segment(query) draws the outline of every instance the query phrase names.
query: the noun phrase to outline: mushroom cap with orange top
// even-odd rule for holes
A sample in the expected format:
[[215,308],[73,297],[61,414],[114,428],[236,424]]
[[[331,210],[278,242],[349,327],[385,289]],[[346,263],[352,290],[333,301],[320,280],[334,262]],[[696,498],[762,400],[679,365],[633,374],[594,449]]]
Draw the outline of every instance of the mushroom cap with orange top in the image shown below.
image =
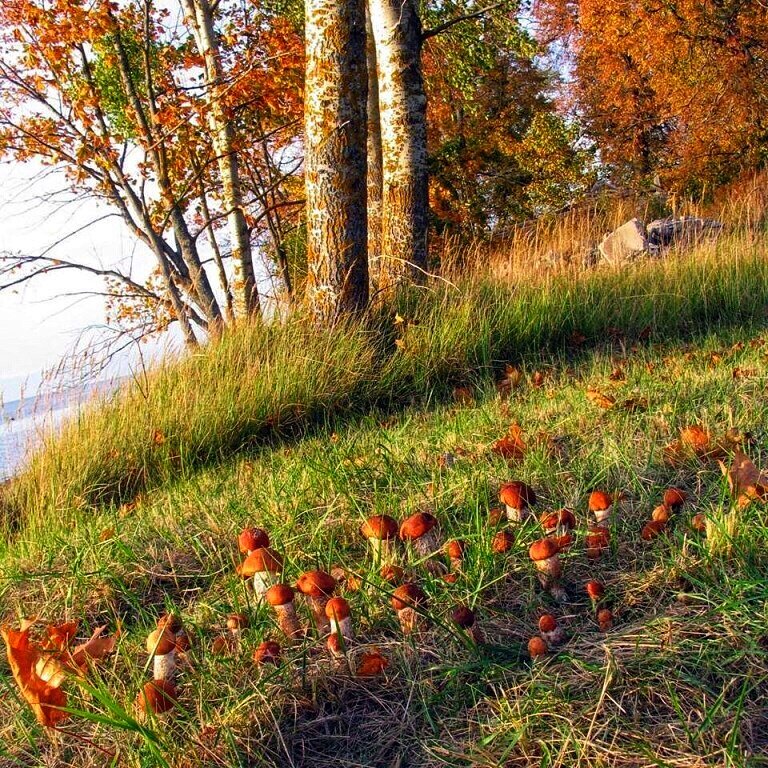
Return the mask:
[[523,509],[536,504],[537,498],[534,490],[524,482],[520,481],[512,481],[501,486],[499,492],[499,498],[500,502],[514,509]]
[[402,567],[395,565],[389,564],[382,567],[380,571],[380,577],[385,581],[392,583],[398,583],[402,581],[405,575],[404,569]]
[[427,596],[418,585],[411,583],[406,583],[397,588],[393,593],[391,600],[392,607],[397,611],[403,610],[405,608],[412,608],[417,607],[427,602]]
[[176,646],[176,640],[175,636],[169,629],[162,627],[151,632],[147,638],[146,647],[148,653],[153,656],[162,656],[167,654],[174,650]]
[[448,541],[445,547],[446,554],[453,559],[461,559],[466,551],[466,544],[463,540],[455,540]]
[[165,679],[156,679],[145,684],[137,696],[137,703],[140,709],[145,713],[150,712],[157,714],[162,714],[172,709],[177,702],[177,693],[176,688],[172,681]]
[[546,642],[540,636],[533,636],[528,642],[528,651],[531,658],[535,658],[544,655],[548,652],[548,647]]
[[159,628],[165,628],[174,633],[178,633],[182,629],[183,623],[181,617],[173,613],[166,613],[158,618],[156,626]]
[[474,613],[469,607],[461,605],[455,608],[451,615],[453,622],[463,629],[471,628],[475,624],[476,618]]
[[268,604],[274,607],[285,605],[294,601],[295,594],[293,589],[290,585],[284,584],[277,584],[269,588],[265,594],[265,598]]
[[604,491],[600,490],[595,490],[589,495],[588,506],[590,511],[604,511],[610,508],[613,503],[613,499],[611,495]]
[[398,532],[398,525],[396,520],[388,515],[375,515],[367,519],[363,524],[360,529],[361,534],[367,539],[389,540],[396,537]]
[[539,618],[538,623],[539,630],[542,632],[554,632],[557,628],[558,624],[554,616],[550,614],[544,614]]
[[585,588],[588,595],[592,600],[598,600],[602,598],[605,593],[604,585],[599,581],[595,580],[591,580],[586,583]]
[[565,528],[570,530],[576,526],[576,520],[572,511],[566,508],[557,511],[543,513],[540,519],[540,522],[543,528],[548,531],[553,530],[559,527]]
[[238,536],[238,542],[239,548],[242,553],[249,553],[255,550],[263,548],[268,548],[270,544],[269,536],[265,530],[255,527],[245,527]]
[[668,522],[671,516],[671,508],[664,504],[658,506],[653,510],[652,515],[652,520],[657,521],[664,522]]
[[279,644],[274,641],[263,641],[256,649],[253,654],[253,659],[257,664],[262,665],[268,663],[275,665],[279,664],[281,657],[281,649]]
[[504,529],[496,533],[493,538],[491,547],[494,554],[502,554],[507,552],[514,546],[514,535],[508,530]]
[[302,574],[297,581],[297,589],[305,595],[311,598],[318,598],[331,596],[336,588],[337,582],[331,575],[324,571],[320,570],[313,570]]
[[274,550],[268,547],[262,547],[251,552],[243,563],[240,568],[240,575],[244,578],[249,578],[258,573],[268,572],[275,573],[282,571],[283,565],[283,560],[281,555]]
[[400,526],[399,534],[401,539],[406,540],[410,540],[417,539],[429,532],[437,525],[437,520],[434,515],[426,512],[418,512],[404,520]]
[[350,606],[346,599],[339,597],[334,597],[328,601],[325,607],[325,614],[328,619],[335,619],[339,621],[346,619],[350,616]]
[[590,530],[585,539],[586,544],[588,548],[598,548],[607,547],[610,543],[610,534],[607,529],[599,527],[590,528]]
[[532,561],[541,561],[553,557],[559,553],[559,549],[556,543],[550,539],[544,538],[536,541],[529,547],[529,556]]
[[664,505],[676,511],[684,504],[687,499],[688,495],[685,491],[671,486],[664,491],[663,500]]
[[666,522],[657,520],[652,520],[644,526],[641,532],[641,536],[643,540],[649,541],[660,535],[666,529]]
[[241,613],[235,613],[228,615],[226,622],[227,628],[234,631],[247,627],[249,622],[247,616]]

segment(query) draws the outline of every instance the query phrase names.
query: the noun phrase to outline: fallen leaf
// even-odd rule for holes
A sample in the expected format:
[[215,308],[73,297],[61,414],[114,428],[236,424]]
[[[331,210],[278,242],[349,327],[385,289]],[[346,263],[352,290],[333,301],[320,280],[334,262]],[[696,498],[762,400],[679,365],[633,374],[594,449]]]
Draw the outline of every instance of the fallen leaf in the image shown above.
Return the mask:
[[609,376],[609,380],[617,382],[621,382],[626,380],[625,374],[622,368],[618,366],[614,368]]
[[542,387],[545,381],[545,374],[540,371],[535,371],[532,377],[532,385],[537,388]]
[[71,661],[80,671],[84,671],[89,661],[99,661],[114,652],[117,641],[117,635],[102,635],[107,625],[103,625],[95,629],[91,636],[87,641],[76,646],[71,654]]
[[593,404],[604,409],[610,409],[615,405],[616,401],[614,397],[606,395],[595,389],[589,388],[586,392],[587,399]]
[[524,457],[528,448],[522,437],[522,431],[518,424],[513,424],[510,428],[508,434],[495,442],[492,446],[491,450],[495,453],[508,461],[521,461]]
[[382,673],[389,665],[388,660],[377,650],[365,653],[362,655],[358,664],[356,674],[360,677],[373,677]]
[[747,455],[738,449],[734,455],[731,467],[727,469],[722,461],[719,462],[721,469],[726,476],[733,496],[737,498],[737,505],[742,508],[754,501],[768,501],[768,474],[759,470]]

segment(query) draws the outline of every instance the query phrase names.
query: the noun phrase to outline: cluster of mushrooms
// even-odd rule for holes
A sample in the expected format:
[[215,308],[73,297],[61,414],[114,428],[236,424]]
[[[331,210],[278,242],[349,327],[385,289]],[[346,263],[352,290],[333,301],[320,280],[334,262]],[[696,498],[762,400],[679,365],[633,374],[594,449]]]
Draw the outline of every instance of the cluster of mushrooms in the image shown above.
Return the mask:
[[[349,652],[356,639],[348,600],[335,594],[342,583],[351,591],[360,587],[358,579],[340,568],[306,571],[291,585],[283,580],[283,556],[271,546],[269,534],[261,528],[247,527],[238,535],[238,546],[245,558],[236,571],[252,587],[256,599],[270,607],[286,644],[315,634],[324,641],[334,668],[354,669]],[[427,596],[417,582],[408,579],[405,565],[423,564],[432,574],[451,584],[458,579],[469,544],[459,539],[444,541],[436,516],[422,510],[399,523],[389,515],[373,515],[359,528],[367,543],[404,636],[418,636],[428,627]],[[137,700],[142,710],[161,715],[174,707],[176,656],[190,646],[179,617],[165,615],[147,639],[147,650],[153,660],[153,680],[145,685]],[[568,509],[544,512],[537,520],[544,535],[530,545],[529,556],[543,590],[559,604],[569,599],[562,582],[563,568],[559,555],[575,543],[576,516]],[[524,482],[514,481],[502,485],[499,492],[500,506],[490,510],[489,520],[494,530],[490,548],[496,554],[509,552],[515,542],[515,528],[536,517],[533,510],[537,503],[536,492]],[[594,522],[589,525],[584,541],[586,556],[595,561],[611,542],[611,522],[618,500],[604,491],[594,489],[587,500],[589,513]],[[538,634],[530,638],[527,651],[534,660],[565,641],[566,633],[553,614],[547,613],[539,617]],[[641,534],[647,541],[662,533],[672,514],[680,510],[686,499],[686,492],[670,487]],[[584,586],[601,632],[611,628],[614,615],[606,603],[605,587],[594,579]],[[215,638],[211,649],[216,654],[238,649],[242,631],[249,624],[246,615],[237,613],[227,617],[227,633]],[[451,620],[475,644],[484,642],[473,611],[461,604],[452,611]],[[257,665],[279,665],[282,660],[282,645],[274,640],[265,640],[254,650],[253,659]],[[296,600],[304,601],[312,622],[303,622]],[[377,671],[387,665],[382,656]],[[699,528],[695,517],[692,526]]]

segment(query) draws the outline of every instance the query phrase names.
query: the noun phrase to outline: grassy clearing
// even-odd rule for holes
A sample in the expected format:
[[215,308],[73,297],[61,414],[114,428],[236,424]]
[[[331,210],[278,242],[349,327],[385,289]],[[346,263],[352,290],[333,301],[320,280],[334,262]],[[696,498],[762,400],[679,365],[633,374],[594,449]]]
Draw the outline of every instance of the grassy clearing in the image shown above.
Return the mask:
[[[715,435],[736,428],[759,466],[768,464],[766,385],[768,338],[762,319],[741,328],[713,327],[685,340],[604,339],[582,300],[609,301],[606,285],[632,287],[628,296],[677,293],[678,301],[615,300],[604,323],[639,330],[651,313],[657,334],[693,333],[698,316],[735,321],[742,314],[736,302],[750,297],[745,314],[760,317],[762,267],[755,254],[716,284],[704,260],[639,269],[621,277],[597,274],[565,308],[546,293],[534,313],[516,302],[492,304],[493,313],[473,317],[471,306],[456,305],[454,322],[436,325],[427,312],[401,336],[414,357],[396,354],[384,363],[388,376],[422,398],[435,378],[473,378],[473,402],[436,401],[399,411],[371,409],[331,421],[318,409],[312,434],[187,473],[142,496],[137,506],[105,506],[48,520],[44,536],[25,529],[0,558],[0,617],[7,621],[33,613],[48,621],[71,618],[123,627],[117,654],[91,676],[91,691],[69,685],[73,705],[88,715],[73,718],[57,745],[50,744],[0,667],[0,760],[10,765],[240,766],[755,766],[766,765],[768,672],[768,525],[763,507],[733,511],[718,467],[694,462],[671,468],[663,462],[663,448],[685,424],[700,423]],[[274,621],[235,575],[237,533],[245,523],[264,525],[286,558],[286,581],[308,568],[342,566],[362,580],[365,588],[345,593],[353,608],[358,638],[352,657],[374,644],[391,660],[384,677],[367,681],[332,669],[322,641],[312,639],[286,648],[286,663],[276,671],[258,672],[249,656],[262,639],[278,636]],[[582,534],[587,526],[586,495],[594,486],[627,493],[609,551],[595,564],[585,558],[580,540],[566,559],[569,602],[558,607],[539,589],[526,551],[540,532],[529,522],[506,557],[491,553],[488,517],[500,481],[526,479],[541,495],[540,509],[572,506]],[[431,577],[422,564],[411,562],[411,570],[429,595],[432,627],[417,643],[405,642],[357,527],[372,511],[402,516],[422,506],[433,509],[446,535],[470,543],[462,574],[453,586]],[[144,641],[161,611],[179,610],[194,639],[189,667],[180,672],[181,712],[165,723],[137,724],[131,702],[147,675]],[[650,544],[640,540],[639,531],[669,483],[688,489],[692,503],[674,518],[669,535]],[[532,665],[523,651],[543,610],[555,610],[571,638],[559,651]],[[524,383],[505,402],[482,372],[523,344]],[[239,653],[216,657],[210,649],[231,611],[246,611],[251,621]],[[583,585],[588,578],[603,579],[617,620],[609,634],[599,633]],[[510,467],[489,448],[513,421],[521,425],[530,448],[520,465]],[[476,649],[446,619],[458,602],[474,607],[488,643]],[[549,343],[583,327],[595,343],[557,353],[535,352],[534,335],[550,327]],[[646,397],[647,408],[598,410],[584,394],[589,386],[622,399]],[[695,511],[711,517],[708,539],[691,533],[688,522]],[[491,331],[513,320],[531,322],[502,344]],[[667,273],[675,288],[653,289],[647,275]],[[572,316],[575,322],[556,332],[556,320]],[[625,372],[622,382],[608,378],[617,365]],[[531,385],[536,370],[545,375],[542,387]]]
[[568,348],[576,334],[585,337],[588,347],[617,332],[630,340],[648,332],[655,339],[690,337],[703,328],[719,328],[763,318],[768,300],[768,268],[764,238],[739,229],[716,244],[704,245],[690,253],[617,271],[606,269],[585,270],[564,265],[503,280],[479,269],[402,298],[397,308],[405,323],[394,322],[394,311],[373,315],[364,325],[338,329],[332,336],[314,328],[300,315],[280,326],[243,329],[181,361],[174,361],[83,413],[33,457],[26,472],[0,496],[0,510],[7,529],[29,526],[43,530],[51,516],[68,517],[98,504],[128,500],[140,492],[192,474],[200,468],[232,456],[249,446],[305,433],[332,418],[444,396],[456,383],[479,382],[497,374],[504,363],[520,361],[537,352]]

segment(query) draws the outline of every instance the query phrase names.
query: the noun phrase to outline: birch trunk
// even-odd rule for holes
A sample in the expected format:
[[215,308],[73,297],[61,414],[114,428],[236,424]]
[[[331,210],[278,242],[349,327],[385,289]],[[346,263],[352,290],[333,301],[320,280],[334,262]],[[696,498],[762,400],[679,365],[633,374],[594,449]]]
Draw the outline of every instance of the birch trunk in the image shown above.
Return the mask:
[[234,133],[224,99],[224,74],[213,22],[213,10],[209,0],[184,0],[196,45],[205,62],[206,82],[205,96],[208,107],[208,121],[221,179],[221,200],[226,213],[231,242],[232,258],[239,268],[242,282],[241,296],[245,315],[255,315],[259,313],[259,299],[253,264],[249,230],[244,213],[238,159],[234,146]]
[[330,323],[343,314],[363,309],[367,304],[368,288],[366,209],[366,94],[367,90],[364,0],[306,0],[305,166],[307,218],[308,301],[313,312],[323,322]]
[[375,290],[378,285],[381,251],[382,221],[382,152],[378,73],[376,51],[369,10],[366,12],[366,58],[368,81],[367,116],[367,215],[368,243],[368,262],[371,290]]
[[399,283],[424,280],[427,263],[427,226],[428,220],[426,98],[421,67],[421,26],[415,0],[369,0],[369,9],[376,49],[381,119],[382,171],[382,237],[379,288],[385,292],[393,290]]

